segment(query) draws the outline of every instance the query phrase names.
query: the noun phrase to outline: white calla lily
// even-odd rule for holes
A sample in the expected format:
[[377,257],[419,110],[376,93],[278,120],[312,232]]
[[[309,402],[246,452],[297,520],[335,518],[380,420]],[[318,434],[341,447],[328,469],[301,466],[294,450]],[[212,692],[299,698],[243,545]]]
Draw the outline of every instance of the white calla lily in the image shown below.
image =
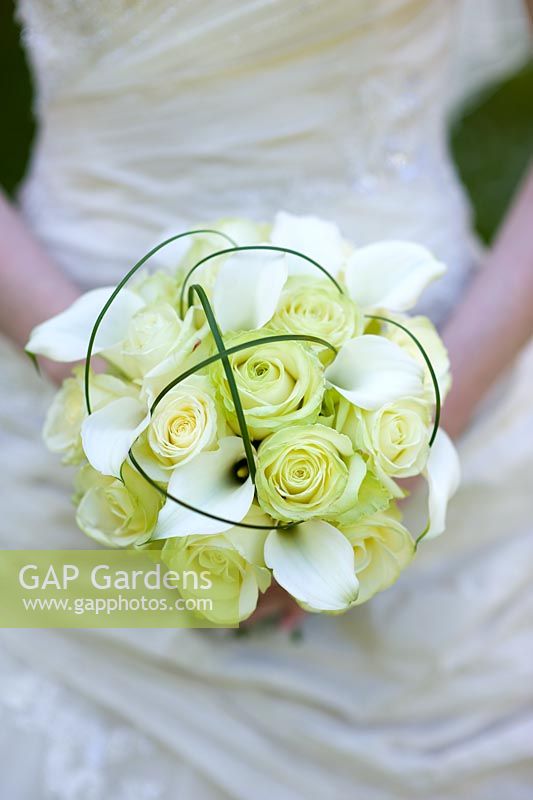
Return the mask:
[[379,336],[368,334],[350,340],[340,350],[335,360],[326,370],[326,377],[329,383],[344,397],[354,405],[369,410],[376,409],[401,397],[417,397],[423,393],[423,368],[397,345]]
[[[237,479],[234,470],[235,466],[246,457],[241,437],[230,436],[220,439],[219,449],[215,451],[202,452],[191,461],[176,468],[172,474],[167,489],[168,493],[190,505],[212,514],[230,520],[240,522],[250,510],[254,496],[254,486],[250,476],[243,482]],[[159,539],[193,535],[207,535],[224,532],[230,529],[233,525],[212,519],[183,507],[168,498],[160,513],[157,525],[152,538]]]
[[429,511],[428,529],[422,538],[430,539],[435,538],[445,530],[447,506],[449,501],[457,490],[460,480],[460,463],[456,449],[448,436],[443,429],[439,429],[434,442],[431,448],[424,474],[428,481],[429,493],[428,503]]
[[[273,245],[290,248],[312,258],[334,276],[338,274],[344,259],[344,252],[343,241],[339,230],[336,225],[313,216],[297,216],[284,212],[279,212],[275,218],[271,234],[271,241]],[[318,270],[305,260],[295,256],[288,256],[289,271],[290,275],[309,274],[319,276]]]
[[269,321],[275,312],[288,275],[287,260],[283,254],[270,251],[244,251],[230,257],[220,266],[216,279],[213,294],[213,303],[215,315],[222,332],[246,330],[254,330],[263,326]]
[[265,545],[265,561],[272,570],[275,578],[280,585],[308,608],[317,611],[343,611],[356,603],[359,586],[355,571],[354,551],[346,537],[335,527],[323,521],[311,520],[286,530],[272,531],[269,535]]
[[150,414],[145,404],[141,403],[138,399],[130,397],[121,397],[89,415],[84,421],[81,428],[81,436],[83,449],[91,466],[104,475],[112,476],[120,478],[121,466],[127,457],[129,449],[140,434],[148,425],[150,421]]
[[[90,291],[78,298],[69,308],[34,328],[26,347],[27,352],[37,355],[41,355],[60,362],[76,361],[85,357],[90,336],[97,318],[115,287],[105,287]],[[122,289],[111,305],[99,327],[93,347],[93,355],[115,346],[126,336],[130,320],[134,313],[145,305],[143,299],[129,289]]]
[[345,271],[345,281],[351,298],[364,308],[384,308],[396,311],[404,311],[412,308],[427,285],[445,272],[445,265],[437,260],[427,248],[415,243],[400,241],[385,241],[371,244],[355,250],[348,260]]

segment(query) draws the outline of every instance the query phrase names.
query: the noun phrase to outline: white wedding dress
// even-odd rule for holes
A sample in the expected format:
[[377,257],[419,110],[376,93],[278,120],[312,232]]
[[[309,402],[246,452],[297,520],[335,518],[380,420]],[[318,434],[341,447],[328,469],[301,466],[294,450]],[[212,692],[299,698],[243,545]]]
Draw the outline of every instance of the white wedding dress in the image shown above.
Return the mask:
[[[300,643],[274,631],[240,639],[219,631],[159,630],[88,631],[2,631],[0,657],[0,784],[5,800],[166,800],[170,798],[284,800],[354,799],[521,800],[531,797],[533,725],[533,528],[531,506],[533,464],[532,355],[526,353],[493,394],[460,445],[464,482],[450,509],[447,533],[424,547],[398,584],[366,605],[338,618],[308,616]],[[465,200],[446,151],[445,114],[453,74],[453,44],[461,8],[457,0],[78,0],[21,0],[19,8],[36,77],[39,135],[20,203],[29,224],[56,261],[84,287],[115,281],[170,225],[178,231],[197,222],[234,214],[269,220],[278,208],[330,218],[357,244],[393,236],[426,242],[450,268],[445,279],[428,290],[422,307],[441,323],[459,299],[477,258]],[[69,499],[71,475],[40,441],[42,415],[51,395],[23,358],[4,342],[2,352],[0,546],[12,548],[81,546]]]

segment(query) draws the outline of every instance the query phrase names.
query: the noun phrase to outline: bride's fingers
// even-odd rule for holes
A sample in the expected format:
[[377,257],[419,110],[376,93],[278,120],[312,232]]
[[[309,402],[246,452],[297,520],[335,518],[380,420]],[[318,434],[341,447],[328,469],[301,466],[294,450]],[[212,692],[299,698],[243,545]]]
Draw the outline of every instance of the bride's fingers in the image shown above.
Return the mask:
[[253,624],[270,616],[276,615],[281,616],[286,605],[286,601],[289,596],[278,584],[273,583],[264,594],[260,596],[258,604],[254,612],[245,622],[245,624]]
[[302,609],[292,600],[292,606],[286,610],[285,614],[282,617],[280,625],[282,629],[292,634],[299,627],[305,616],[306,612]]
[[270,602],[258,606],[251,616],[241,623],[243,627],[253,627],[254,624],[264,621],[268,618],[276,619],[280,619],[282,615],[282,609],[279,603]]
[[270,618],[274,621],[277,619],[281,628],[289,632],[293,631],[301,621],[304,613],[291,596],[277,584],[273,584],[261,598],[256,609],[249,619],[242,624],[246,627],[251,627],[255,624]]

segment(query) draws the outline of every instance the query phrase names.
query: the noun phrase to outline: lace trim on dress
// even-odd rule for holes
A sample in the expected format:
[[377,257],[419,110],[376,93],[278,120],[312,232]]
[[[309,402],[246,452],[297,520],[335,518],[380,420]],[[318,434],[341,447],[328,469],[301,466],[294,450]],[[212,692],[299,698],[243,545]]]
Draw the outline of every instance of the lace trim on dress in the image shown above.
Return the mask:
[[[18,733],[25,737],[39,739],[42,762],[42,789],[41,800],[150,800],[161,800],[172,796],[171,785],[176,789],[176,780],[170,781],[170,762],[150,739],[135,729],[110,718],[75,693],[28,668],[23,668],[2,653],[0,672],[0,704],[3,734],[10,738]],[[37,765],[32,760],[32,770]]]

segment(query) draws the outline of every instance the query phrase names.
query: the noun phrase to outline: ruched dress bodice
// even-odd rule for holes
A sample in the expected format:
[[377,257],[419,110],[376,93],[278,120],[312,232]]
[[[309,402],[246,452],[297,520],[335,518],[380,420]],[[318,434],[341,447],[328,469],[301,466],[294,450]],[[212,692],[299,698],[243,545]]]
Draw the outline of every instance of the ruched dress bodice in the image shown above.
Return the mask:
[[427,244],[448,264],[448,277],[426,295],[424,309],[442,321],[459,295],[473,260],[468,210],[447,152],[445,114],[449,92],[451,44],[459,3],[428,0],[294,0],[253,0],[243,1],[94,0],[74,4],[60,0],[22,0],[20,7],[37,82],[37,110],[40,131],[31,169],[21,197],[32,226],[58,261],[84,287],[115,281],[169,227],[180,230],[197,222],[237,215],[268,221],[278,209],[335,220],[345,236],[360,244],[383,238],[411,238]]

